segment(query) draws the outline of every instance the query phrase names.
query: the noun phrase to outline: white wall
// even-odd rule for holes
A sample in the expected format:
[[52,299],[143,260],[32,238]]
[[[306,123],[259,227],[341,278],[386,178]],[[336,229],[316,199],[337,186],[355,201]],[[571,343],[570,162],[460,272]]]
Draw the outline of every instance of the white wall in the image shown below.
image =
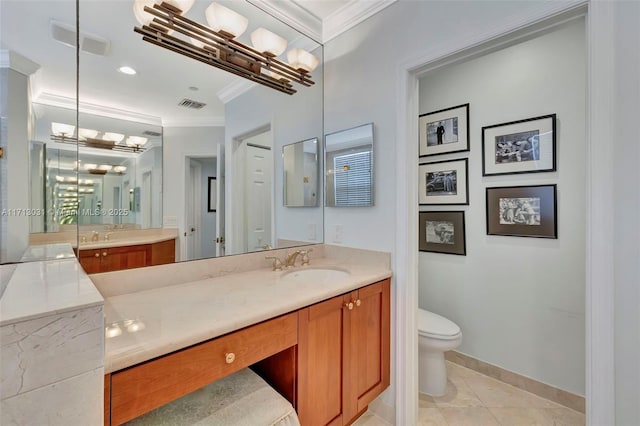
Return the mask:
[[640,51],[638,47],[640,40],[640,2],[629,1],[616,3],[613,27],[617,29],[615,40],[614,64],[615,68],[614,91],[616,106],[614,127],[615,131],[610,140],[605,142],[614,144],[614,181],[611,186],[614,192],[615,208],[612,218],[614,225],[614,248],[615,306],[615,364],[616,426],[634,426],[640,424],[640,248],[640,148],[638,142],[638,118],[640,114]]
[[[442,315],[458,323],[463,331],[463,341],[458,350],[471,356],[580,395],[585,394],[585,218],[586,210],[585,105],[586,85],[585,29],[583,19],[548,34],[471,61],[438,69],[420,79],[420,114],[470,102],[469,207],[422,206],[421,210],[465,210],[467,257],[430,253],[420,253],[419,285],[420,307]],[[557,113],[557,172],[482,177],[482,126],[551,114]],[[550,184],[558,184],[558,240],[547,240],[535,238],[487,236],[485,222],[485,188],[491,186]],[[451,155],[425,158],[429,161],[439,161],[462,155]]]
[[[151,170],[152,175],[151,188],[151,228],[162,228],[162,209],[163,201],[161,204],[163,180],[163,147],[157,146],[146,150],[136,158],[135,165],[135,186],[142,188],[143,175]],[[138,215],[136,223],[142,224],[142,216],[141,212],[135,212]]]
[[166,228],[178,227],[179,251],[176,255],[176,260],[183,260],[182,255],[185,251],[184,243],[185,219],[185,187],[186,173],[185,156],[202,157],[215,157],[218,144],[224,143],[224,127],[164,127],[163,132],[163,223]]

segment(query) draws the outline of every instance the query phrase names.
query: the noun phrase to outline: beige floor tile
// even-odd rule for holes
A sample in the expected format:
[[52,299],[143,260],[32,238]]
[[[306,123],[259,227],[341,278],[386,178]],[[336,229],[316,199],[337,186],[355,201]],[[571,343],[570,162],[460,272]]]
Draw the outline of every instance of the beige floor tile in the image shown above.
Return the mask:
[[529,408],[563,408],[560,405],[550,401],[491,378],[484,376],[479,377],[467,378],[464,380],[469,387],[477,396],[485,407],[506,407]]
[[441,408],[440,410],[444,418],[449,426],[501,426],[488,409],[483,407],[467,407],[465,408],[459,407],[457,408]]
[[433,397],[425,394],[419,393],[419,407],[424,408],[437,408],[437,405]]
[[469,377],[484,377],[484,375],[473,370],[450,361],[446,361],[447,373],[448,377],[468,378]]
[[470,387],[466,383],[465,379],[450,377],[448,381],[445,395],[440,397],[435,397],[433,398],[438,408],[449,407],[481,407],[483,404]]
[[441,413],[440,409],[436,408],[428,408],[420,407],[418,415],[418,422],[417,426],[448,426],[446,421]]
[[550,424],[557,426],[584,426],[586,423],[585,414],[572,410],[568,408],[554,408],[552,409],[538,409],[546,416],[550,419]]
[[366,412],[355,422],[351,426],[391,426],[387,422],[382,419],[374,414],[370,412]]
[[501,425],[516,426],[553,426],[554,424],[548,415],[541,411],[545,409],[529,408],[490,408],[489,410],[500,423]]

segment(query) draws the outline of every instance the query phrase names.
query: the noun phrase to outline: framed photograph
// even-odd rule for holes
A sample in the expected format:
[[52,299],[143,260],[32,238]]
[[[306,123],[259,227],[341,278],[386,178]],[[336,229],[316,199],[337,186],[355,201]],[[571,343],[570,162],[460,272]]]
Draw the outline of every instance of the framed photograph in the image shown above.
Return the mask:
[[483,127],[482,132],[483,164],[483,176],[556,171],[556,114],[543,116],[506,123]]
[[486,187],[486,218],[488,235],[496,235],[545,238],[557,239],[557,221],[556,184],[551,185],[498,187]]
[[419,251],[442,253],[461,255],[466,255],[464,211],[429,211],[429,212],[419,212]]
[[217,192],[216,177],[208,177],[208,212],[216,212]]
[[419,205],[468,205],[468,159],[436,162],[419,165]]
[[462,105],[428,113],[419,116],[419,156],[421,157],[456,152],[469,151],[470,147],[469,142],[469,103]]

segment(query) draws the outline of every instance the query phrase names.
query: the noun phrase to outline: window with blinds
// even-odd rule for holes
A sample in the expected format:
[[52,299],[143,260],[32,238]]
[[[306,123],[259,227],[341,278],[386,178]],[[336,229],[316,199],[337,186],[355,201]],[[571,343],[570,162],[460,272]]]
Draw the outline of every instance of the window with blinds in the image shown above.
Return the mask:
[[372,204],[372,189],[371,166],[371,151],[365,151],[363,152],[346,154],[334,157],[334,172],[335,206],[359,206]]

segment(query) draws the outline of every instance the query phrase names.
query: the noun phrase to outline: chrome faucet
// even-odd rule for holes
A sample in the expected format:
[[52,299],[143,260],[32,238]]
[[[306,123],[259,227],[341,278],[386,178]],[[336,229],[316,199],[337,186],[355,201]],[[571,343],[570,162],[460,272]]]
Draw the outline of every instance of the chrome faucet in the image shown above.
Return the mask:
[[91,241],[95,242],[99,241],[99,233],[96,231],[92,231],[92,234]]
[[294,252],[286,255],[285,266],[287,267],[291,267],[295,266],[295,261],[297,257],[297,256],[301,254],[301,251],[296,251]]
[[109,241],[110,239],[110,235],[115,233],[113,232],[107,232],[104,236],[104,241]]

